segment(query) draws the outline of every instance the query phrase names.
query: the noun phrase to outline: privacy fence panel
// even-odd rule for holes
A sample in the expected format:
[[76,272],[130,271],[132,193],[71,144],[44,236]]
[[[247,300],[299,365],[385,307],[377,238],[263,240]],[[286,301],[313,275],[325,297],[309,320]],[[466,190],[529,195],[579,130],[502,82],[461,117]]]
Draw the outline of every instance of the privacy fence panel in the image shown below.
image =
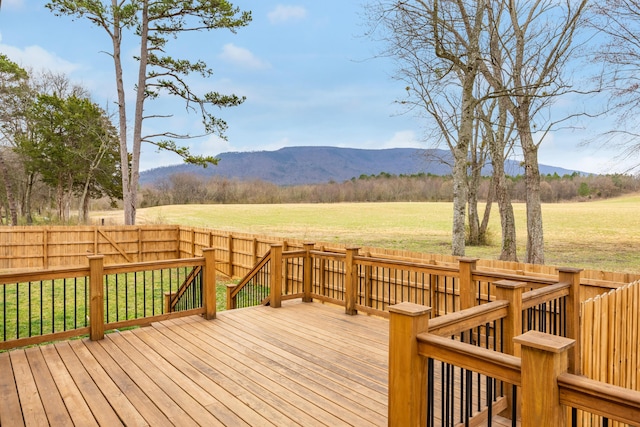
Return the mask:
[[[628,285],[586,301],[582,303],[582,372],[586,377],[606,383],[640,391],[640,340],[638,336],[640,332],[640,317],[639,313],[640,289],[640,280]],[[589,414],[582,414],[583,426],[599,426],[601,421],[599,417]],[[625,424],[613,423],[609,425],[619,426]]]

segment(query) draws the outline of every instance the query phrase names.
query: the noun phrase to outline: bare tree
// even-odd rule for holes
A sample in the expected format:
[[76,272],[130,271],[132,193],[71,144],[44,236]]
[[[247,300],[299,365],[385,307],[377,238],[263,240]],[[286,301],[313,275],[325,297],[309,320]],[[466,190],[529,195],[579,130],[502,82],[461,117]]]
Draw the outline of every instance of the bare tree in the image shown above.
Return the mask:
[[426,113],[434,121],[435,126],[453,154],[453,195],[452,255],[465,255],[465,216],[468,199],[467,170],[469,150],[473,140],[476,100],[474,93],[476,81],[479,74],[478,65],[480,57],[480,38],[483,27],[484,6],[482,2],[467,0],[444,1],[438,0],[412,0],[406,1],[379,2],[377,7],[373,8],[372,21],[384,31],[383,39],[389,44],[387,54],[396,58],[400,65],[400,78],[407,82],[408,99],[402,102]]
[[542,212],[540,194],[540,175],[538,161],[538,151],[543,138],[535,139],[533,133],[540,132],[545,135],[557,122],[544,122],[538,114],[560,96],[574,90],[566,78],[567,66],[575,54],[577,46],[575,40],[576,32],[585,26],[583,20],[588,1],[565,0],[561,2],[554,0],[503,0],[487,3],[490,38],[489,54],[481,64],[483,75],[492,86],[496,96],[503,97],[515,123],[524,159],[525,171],[527,218],[527,232],[526,263],[544,264],[544,245]]
[[620,153],[616,160],[628,164],[629,171],[636,170],[640,164],[638,158],[640,154],[640,132],[637,131],[639,122],[637,116],[637,112],[640,108],[640,0],[607,0],[593,4],[594,13],[590,22],[604,40],[598,48],[596,58],[604,64],[603,83],[608,90],[610,102],[607,111],[616,115],[616,128],[605,132],[604,138],[599,138],[603,144],[617,147]]
[[505,103],[505,99],[501,97],[494,99],[490,102],[479,104],[477,113],[481,124],[483,138],[489,150],[492,167],[492,189],[499,206],[501,229],[501,251],[499,259],[505,261],[517,261],[517,252],[515,218],[505,170],[505,163],[513,147],[514,124],[509,115]]

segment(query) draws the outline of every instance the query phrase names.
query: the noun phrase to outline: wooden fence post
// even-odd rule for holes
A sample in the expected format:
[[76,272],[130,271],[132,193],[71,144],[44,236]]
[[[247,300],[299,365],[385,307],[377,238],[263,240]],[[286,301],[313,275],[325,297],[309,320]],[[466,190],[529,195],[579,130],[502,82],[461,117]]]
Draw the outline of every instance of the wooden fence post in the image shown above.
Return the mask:
[[229,277],[234,277],[234,238],[233,234],[230,233],[228,236],[229,241],[228,242],[229,267]]
[[459,261],[460,305],[460,310],[462,310],[476,306],[477,294],[478,290],[476,285],[472,278],[472,274],[476,267],[477,258],[460,258]]
[[282,286],[282,260],[283,244],[271,244],[271,273],[270,277],[271,281],[270,292],[270,306],[274,308],[281,308]]
[[315,243],[304,243],[303,245],[305,252],[305,257],[303,263],[303,290],[304,294],[303,298],[303,302],[312,302],[312,296],[311,298],[312,290],[313,264],[313,260],[310,252],[313,250]]
[[205,309],[204,318],[208,320],[216,319],[216,266],[215,249],[211,248],[203,248],[202,251],[205,261],[203,280],[203,304]]
[[90,284],[89,296],[90,300],[89,314],[90,320],[90,340],[100,340],[104,338],[104,255],[93,255],[88,257],[90,269],[90,274],[89,278]]
[[558,282],[567,282],[571,284],[570,290],[566,304],[566,320],[567,338],[575,339],[575,345],[569,352],[569,372],[576,375],[580,375],[581,369],[581,341],[580,318],[580,277],[582,269],[574,268],[558,268]]
[[[506,280],[502,280],[494,283],[495,287],[496,300],[505,300],[509,301],[509,305],[507,309],[507,316],[503,322],[503,335],[501,339],[502,343],[496,343],[496,346],[502,345],[504,353],[520,357],[521,353],[520,345],[514,342],[514,338],[522,334],[522,297],[526,284],[525,282],[521,282]],[[513,417],[513,408],[518,402],[513,402],[512,385],[506,385],[507,408],[500,415],[510,419]]]
[[422,427],[426,425],[427,387],[427,359],[418,353],[417,335],[428,330],[430,307],[404,302],[389,307],[390,318],[389,343],[389,370],[388,393],[388,426]]
[[534,331],[530,331],[515,338],[516,343],[520,344],[522,348],[521,364],[521,384],[522,396],[521,423],[522,427],[554,426],[561,427],[566,426],[567,411],[560,402],[559,390],[557,379],[559,375],[566,372],[568,368],[568,350],[574,346],[574,340]]
[[358,255],[359,247],[346,248],[345,271],[345,312],[349,315],[356,315],[357,313],[356,307],[358,287],[358,271],[354,261],[354,256]]

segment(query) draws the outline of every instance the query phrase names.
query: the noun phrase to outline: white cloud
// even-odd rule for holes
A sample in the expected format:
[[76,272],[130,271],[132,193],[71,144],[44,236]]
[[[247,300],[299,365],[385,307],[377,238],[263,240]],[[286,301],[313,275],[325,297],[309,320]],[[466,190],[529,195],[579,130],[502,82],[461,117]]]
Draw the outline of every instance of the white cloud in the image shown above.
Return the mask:
[[5,0],[3,1],[2,2],[2,7],[5,8],[17,9],[20,8],[25,5],[26,1],[24,0]]
[[294,6],[278,4],[275,9],[268,13],[268,17],[269,21],[273,24],[279,24],[291,21],[296,21],[303,20],[307,15],[307,11],[304,7],[300,6]]
[[207,139],[203,141],[196,144],[192,144],[190,150],[192,154],[207,156],[216,156],[222,153],[234,151],[239,151],[231,145],[229,141],[223,139],[215,135],[210,135]]
[[24,68],[31,68],[37,71],[47,70],[57,73],[69,74],[81,68],[79,64],[72,63],[61,58],[54,53],[47,51],[41,47],[36,45],[26,47],[22,49],[7,45],[0,44],[0,52],[6,55],[12,61]]
[[391,138],[386,141],[384,141],[375,148],[424,148],[424,144],[417,138],[415,132],[410,130],[405,130],[396,132]]
[[232,43],[228,43],[223,46],[223,50],[219,57],[228,62],[247,68],[256,69],[261,69],[270,68],[270,63],[261,60],[257,57],[249,50],[235,45]]

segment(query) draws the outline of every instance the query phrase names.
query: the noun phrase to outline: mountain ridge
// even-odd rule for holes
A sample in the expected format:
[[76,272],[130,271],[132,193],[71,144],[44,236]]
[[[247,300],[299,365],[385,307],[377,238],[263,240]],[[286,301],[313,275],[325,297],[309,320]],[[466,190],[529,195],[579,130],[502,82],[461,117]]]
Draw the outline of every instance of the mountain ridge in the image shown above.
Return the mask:
[[[260,180],[280,185],[296,185],[325,183],[332,181],[341,182],[364,175],[377,175],[384,172],[393,175],[409,175],[421,173],[437,175],[451,175],[452,155],[448,150],[407,148],[372,149],[345,148],[326,146],[301,146],[297,147],[287,147],[272,151],[229,152],[218,155],[218,165],[211,165],[206,168],[187,164],[180,164],[155,168],[141,172],[140,185],[153,185],[176,173],[189,173],[203,177],[221,176],[228,179],[249,180]],[[577,172],[583,174],[583,172],[540,164],[540,174],[557,174],[561,176]],[[507,173],[514,176],[524,174],[524,169],[518,160],[507,160],[505,166]],[[483,175],[490,175],[492,168],[488,165],[482,169]]]

